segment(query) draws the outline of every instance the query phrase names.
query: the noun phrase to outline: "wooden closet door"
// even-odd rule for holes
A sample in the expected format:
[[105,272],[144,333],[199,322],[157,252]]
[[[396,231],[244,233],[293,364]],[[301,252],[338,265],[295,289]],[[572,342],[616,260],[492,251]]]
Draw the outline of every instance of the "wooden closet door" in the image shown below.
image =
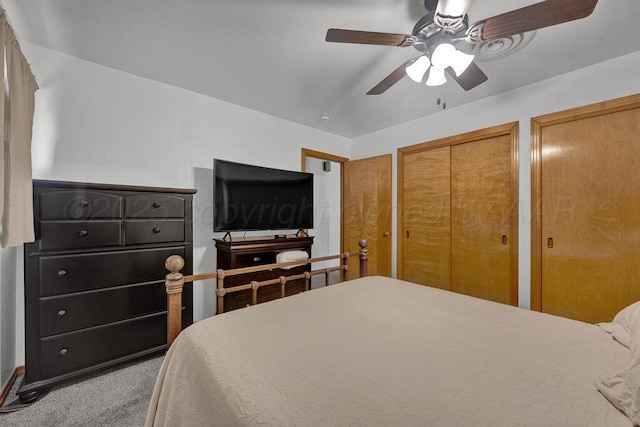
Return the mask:
[[452,219],[451,234],[451,289],[456,292],[507,304],[513,303],[510,275],[511,236],[511,152],[511,138],[508,134],[451,147],[451,215]]
[[640,141],[640,108],[542,127],[541,136],[541,198],[542,202],[541,223],[541,252],[541,311],[593,323],[611,321],[617,311],[640,298]]
[[412,282],[448,290],[451,288],[450,265],[451,220],[450,203],[450,147],[447,146],[403,155],[401,186],[402,216],[400,229],[403,253],[399,255],[399,278]]
[[[368,240],[369,257],[368,262],[368,275],[391,276],[391,155],[384,155],[375,157],[346,162],[346,167],[345,186],[346,184],[345,199],[346,212],[345,219],[345,238],[344,247],[346,252],[355,252],[359,250],[358,241],[363,238]],[[346,278],[351,279],[359,277],[359,262],[358,257],[351,257],[348,262],[349,268]]]
[[398,277],[405,280],[513,305],[518,305],[518,158],[518,122],[505,124],[398,149]]

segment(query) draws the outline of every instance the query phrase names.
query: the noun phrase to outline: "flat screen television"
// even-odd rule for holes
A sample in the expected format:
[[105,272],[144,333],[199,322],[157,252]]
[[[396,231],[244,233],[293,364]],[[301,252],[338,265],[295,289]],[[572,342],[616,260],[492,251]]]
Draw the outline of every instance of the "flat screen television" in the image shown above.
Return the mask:
[[214,232],[262,230],[299,230],[313,228],[313,174],[269,168],[217,159],[214,159]]

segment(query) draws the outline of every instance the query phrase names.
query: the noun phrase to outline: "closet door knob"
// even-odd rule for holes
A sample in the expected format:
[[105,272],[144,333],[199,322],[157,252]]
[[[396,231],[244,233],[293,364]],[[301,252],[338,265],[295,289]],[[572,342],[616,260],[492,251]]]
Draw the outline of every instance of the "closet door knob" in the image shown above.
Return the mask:
[[383,234],[383,238],[384,236],[385,238],[389,236],[391,234],[388,232],[384,232]]

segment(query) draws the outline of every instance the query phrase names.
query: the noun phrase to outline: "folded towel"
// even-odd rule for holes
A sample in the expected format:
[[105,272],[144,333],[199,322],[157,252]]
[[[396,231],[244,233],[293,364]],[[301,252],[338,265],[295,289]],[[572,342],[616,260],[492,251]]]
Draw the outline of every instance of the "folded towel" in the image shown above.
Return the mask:
[[[276,262],[279,263],[295,261],[308,259],[310,257],[306,251],[298,250],[293,250],[291,251],[287,251],[281,252],[276,255]],[[294,266],[284,267],[284,269],[289,269],[297,266],[295,264]]]

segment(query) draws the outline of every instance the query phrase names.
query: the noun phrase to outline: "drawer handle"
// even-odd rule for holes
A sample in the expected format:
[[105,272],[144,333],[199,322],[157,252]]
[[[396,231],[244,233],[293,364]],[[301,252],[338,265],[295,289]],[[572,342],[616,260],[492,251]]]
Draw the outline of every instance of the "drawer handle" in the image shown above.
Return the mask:
[[257,256],[258,257],[254,257],[253,260],[255,262],[259,262],[263,259],[261,257]]
[[89,201],[87,200],[81,200],[79,204],[81,207],[85,207],[85,208],[89,206]]
[[161,203],[156,201],[157,202],[154,202],[152,206],[155,208],[157,208],[161,207]]
[[84,229],[83,229],[79,231],[78,234],[79,237],[86,237],[88,234],[88,230]]
[[152,231],[153,231],[154,234],[156,234],[160,233],[161,229],[160,231],[160,228],[156,227],[154,227]]
[[60,355],[65,356],[63,355],[67,354],[68,350],[67,348],[62,348],[59,352]]
[[66,309],[60,309],[57,314],[58,314],[59,317],[61,317],[65,316],[67,312]]
[[57,272],[57,276],[61,278],[67,275],[67,271],[63,269]]

